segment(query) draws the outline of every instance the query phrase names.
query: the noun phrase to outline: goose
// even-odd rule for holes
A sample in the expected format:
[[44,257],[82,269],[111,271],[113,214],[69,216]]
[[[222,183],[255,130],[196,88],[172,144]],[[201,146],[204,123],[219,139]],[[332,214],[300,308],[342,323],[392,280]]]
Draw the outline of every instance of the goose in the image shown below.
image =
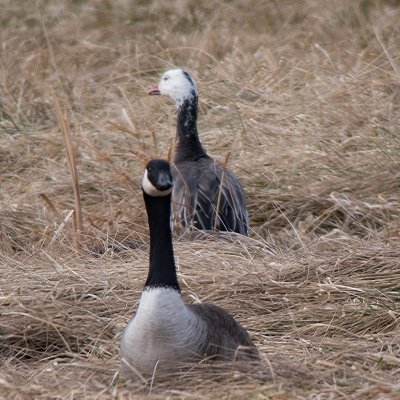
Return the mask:
[[137,376],[137,371],[143,376],[174,367],[186,362],[195,362],[202,359],[225,361],[233,360],[248,361],[260,359],[258,351],[245,329],[229,314],[221,308],[213,304],[185,304],[182,298],[175,266],[170,222],[171,202],[171,195],[173,188],[173,180],[170,165],[167,161],[156,159],[148,162],[142,181],[142,191],[147,212],[150,235],[150,260],[148,274],[136,314],[128,323],[121,337],[120,348],[121,368],[124,375],[130,377]]
[[196,85],[192,77],[188,72],[181,69],[173,69],[164,73],[158,85],[149,88],[148,94],[169,96],[175,102],[177,109],[177,127],[173,174],[175,179],[175,184],[173,192],[173,200],[174,214],[177,218],[178,225],[184,229],[192,227],[203,230],[231,231],[244,235],[248,234],[248,216],[245,193],[239,181],[233,172],[217,164],[207,153],[200,142],[197,128],[198,92]]

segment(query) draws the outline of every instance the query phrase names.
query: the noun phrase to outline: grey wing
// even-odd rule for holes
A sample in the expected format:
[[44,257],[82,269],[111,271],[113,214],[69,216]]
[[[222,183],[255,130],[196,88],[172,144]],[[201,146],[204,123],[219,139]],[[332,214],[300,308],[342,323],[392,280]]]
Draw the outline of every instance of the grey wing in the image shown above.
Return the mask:
[[215,163],[216,172],[216,176],[218,184],[217,193],[221,192],[219,204],[219,219],[217,229],[220,230],[233,231],[244,235],[248,235],[248,215],[246,197],[243,188],[234,173],[226,169],[224,175],[222,168]]
[[231,171],[227,170],[223,174],[223,169],[210,158],[190,164],[186,164],[184,168],[175,168],[175,182],[173,196],[173,203],[174,213],[177,217],[179,224],[185,227],[192,226],[204,230],[212,230],[231,231],[246,235],[248,230],[248,217],[245,193],[240,183],[236,177]]
[[198,197],[199,195],[198,185],[201,175],[201,171],[195,163],[187,163],[184,168],[173,167],[174,182],[172,205],[174,217],[180,226],[187,227],[195,227],[199,229],[211,229],[211,223],[206,216],[206,214],[203,215],[197,212],[199,205]]
[[204,339],[204,346],[201,352],[203,356],[207,356],[219,360],[230,360],[234,359],[241,360],[259,360],[259,354],[257,349],[249,336],[248,332],[228,313],[221,308],[213,304],[192,304],[187,305],[198,317],[204,321],[207,327],[206,332],[206,336]]
[[196,210],[196,216],[199,221],[208,220],[207,227],[203,224],[201,229],[214,229],[222,231],[231,231],[246,235],[248,232],[248,216],[246,198],[243,188],[234,173],[218,165],[214,161],[210,160],[206,174],[208,179],[199,179]]

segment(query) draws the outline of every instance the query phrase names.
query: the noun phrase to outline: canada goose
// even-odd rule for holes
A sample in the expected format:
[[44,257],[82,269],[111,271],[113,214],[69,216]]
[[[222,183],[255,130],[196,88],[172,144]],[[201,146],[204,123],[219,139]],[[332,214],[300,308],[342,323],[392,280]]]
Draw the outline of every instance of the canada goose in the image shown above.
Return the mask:
[[206,152],[200,142],[197,129],[198,93],[193,79],[189,73],[181,69],[175,69],[166,72],[162,77],[158,85],[150,88],[147,94],[154,95],[165,95],[170,97],[175,101],[178,115],[177,120],[177,131],[173,173],[175,180],[173,195],[173,210],[178,219],[178,223],[183,227],[193,227],[204,230],[233,231],[244,235],[248,234],[248,215],[244,190],[233,172],[217,164]]
[[182,299],[175,266],[172,242],[172,234],[170,224],[171,196],[173,181],[169,163],[164,160],[152,160],[147,164],[142,183],[142,189],[147,212],[150,232],[150,264],[147,278],[136,314],[126,327],[121,338],[120,355],[122,359],[122,370],[127,376],[134,375],[133,371],[139,371],[141,375],[152,374],[156,366],[158,371],[184,362],[193,362],[205,358],[216,360],[259,360],[258,351],[244,328],[222,309],[212,304],[185,304]]

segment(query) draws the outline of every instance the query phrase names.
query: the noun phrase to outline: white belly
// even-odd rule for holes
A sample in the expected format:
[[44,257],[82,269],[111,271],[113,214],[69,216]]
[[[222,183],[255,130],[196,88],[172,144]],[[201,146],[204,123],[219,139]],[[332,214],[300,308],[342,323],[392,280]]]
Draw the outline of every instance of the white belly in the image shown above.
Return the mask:
[[121,342],[120,355],[122,359],[123,371],[126,375],[131,375],[129,364],[142,374],[152,374],[157,364],[157,369],[167,369],[175,364],[186,361],[193,361],[197,359],[200,346],[203,341],[205,328],[203,323],[190,311],[182,301],[180,293],[172,289],[166,288],[151,288],[143,292],[136,315],[128,324],[122,336]]

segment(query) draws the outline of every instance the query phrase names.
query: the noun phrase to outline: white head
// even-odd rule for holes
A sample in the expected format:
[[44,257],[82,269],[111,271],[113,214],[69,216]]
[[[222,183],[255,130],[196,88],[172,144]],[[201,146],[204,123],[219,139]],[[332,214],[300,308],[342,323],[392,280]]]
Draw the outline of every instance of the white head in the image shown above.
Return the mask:
[[155,197],[160,197],[169,195],[173,189],[173,179],[170,168],[170,165],[167,161],[159,159],[155,159],[148,162],[144,174],[142,182],[142,187],[144,192],[150,196]]
[[178,109],[183,102],[183,101],[198,96],[198,91],[193,79],[189,73],[181,69],[173,69],[165,72],[160,81],[158,87],[151,87],[148,92],[148,94],[153,95],[163,95],[171,97],[175,102]]

